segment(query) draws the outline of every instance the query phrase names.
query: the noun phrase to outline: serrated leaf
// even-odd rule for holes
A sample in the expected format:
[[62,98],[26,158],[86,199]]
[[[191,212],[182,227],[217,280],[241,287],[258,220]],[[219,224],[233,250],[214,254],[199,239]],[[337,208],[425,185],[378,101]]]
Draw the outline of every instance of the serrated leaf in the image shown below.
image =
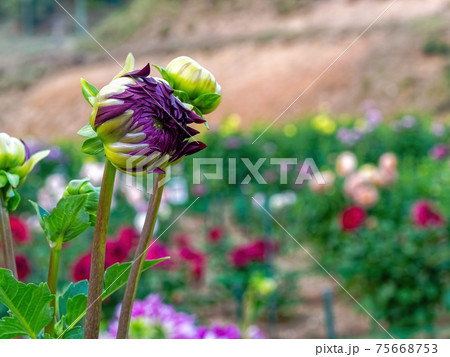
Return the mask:
[[33,284],[25,284],[16,280],[12,275],[10,270],[0,268],[0,302],[6,306],[10,315],[0,320],[0,338],[12,338],[18,336],[28,336],[35,339],[41,331],[53,318],[53,309],[49,306],[54,297],[50,292],[46,283],[42,283],[38,286]]
[[163,79],[167,81],[171,87],[173,87],[173,83],[174,84],[172,79],[166,70],[162,67],[156,66],[158,65],[153,65],[160,73]]
[[[108,268],[105,272],[104,277],[104,287],[102,296],[102,300],[104,300],[122,287],[127,283],[130,271],[131,261],[126,263],[117,263]],[[69,315],[69,319],[72,321],[66,330],[59,334],[58,338],[67,338],[66,336],[86,314],[86,309],[79,314],[75,319],[73,315]],[[169,256],[154,260],[145,260],[143,267],[142,272],[161,262],[170,258]],[[82,304],[83,300],[80,296],[84,296],[87,302],[87,294],[75,295],[78,304]],[[73,308],[78,310],[78,306],[74,304]],[[66,317],[61,314],[62,318],[66,321]]]
[[72,328],[64,334],[63,339],[82,339],[84,335],[84,329],[80,326],[76,326]]
[[87,280],[83,280],[74,284],[75,283],[70,283],[69,285],[63,293],[63,294],[59,296],[58,301],[59,312],[60,316],[64,316],[67,312],[67,308],[68,300],[78,295],[83,295],[87,296],[88,290],[88,282]]
[[96,155],[102,153],[104,150],[103,143],[100,138],[96,136],[88,139],[83,142],[81,149],[82,152],[89,155]]
[[44,217],[49,215],[49,212],[48,212],[38,204],[36,202],[29,200],[29,201],[35,210],[36,211],[39,222],[42,228],[44,229],[45,225],[44,221]]
[[87,102],[92,106],[93,106],[95,99],[95,98],[99,91],[96,87],[82,78],[80,81],[83,95]]
[[86,125],[82,128],[79,130],[77,134],[83,137],[89,138],[93,138],[97,136],[97,134],[91,126],[89,123],[88,125]]
[[84,208],[86,202],[88,198],[88,194],[84,194],[80,195],[76,195],[63,198],[59,201],[55,209],[48,216],[44,217],[44,229],[48,239],[53,242],[57,242],[61,238],[63,242],[67,242],[75,238],[83,232],[90,226],[89,215]]
[[79,321],[78,318],[81,315],[86,311],[87,303],[87,296],[83,294],[79,294],[67,300],[67,312],[63,317],[65,325],[68,326]]

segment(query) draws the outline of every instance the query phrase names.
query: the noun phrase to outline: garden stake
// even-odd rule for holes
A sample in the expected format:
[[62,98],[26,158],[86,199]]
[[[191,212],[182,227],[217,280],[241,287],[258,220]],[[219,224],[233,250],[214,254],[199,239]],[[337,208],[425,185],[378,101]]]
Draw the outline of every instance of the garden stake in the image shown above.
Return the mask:
[[122,304],[117,335],[116,339],[124,339],[128,337],[128,331],[130,323],[132,309],[143,265],[145,261],[147,251],[150,245],[153,233],[164,187],[165,174],[159,172],[154,183],[152,196],[151,196],[145,221],[141,234],[138,246],[136,250],[134,259],[132,263],[130,272]]
[[111,203],[116,173],[116,168],[107,159],[106,161],[99,200],[98,210],[92,247],[91,268],[89,282],[88,296],[87,305],[86,322],[84,337],[88,339],[95,339],[99,337],[99,332],[100,326],[102,301],[101,297],[103,292],[103,279],[105,259],[107,229],[111,207]]
[[323,292],[323,298],[325,314],[325,321],[326,325],[327,337],[329,339],[335,339],[336,335],[334,323],[333,306],[333,301],[332,292],[329,288],[327,290]]

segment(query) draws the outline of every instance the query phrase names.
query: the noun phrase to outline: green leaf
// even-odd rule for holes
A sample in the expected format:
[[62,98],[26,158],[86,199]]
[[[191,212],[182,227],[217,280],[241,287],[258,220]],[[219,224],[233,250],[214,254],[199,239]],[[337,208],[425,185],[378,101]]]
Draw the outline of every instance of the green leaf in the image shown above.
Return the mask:
[[202,113],[207,114],[215,110],[220,103],[221,99],[221,95],[213,93],[208,93],[206,94],[200,95],[199,97],[195,98],[192,102],[193,105],[199,108],[199,109]]
[[88,280],[84,280],[73,284],[75,283],[70,283],[69,285],[63,293],[63,294],[59,296],[58,300],[58,304],[59,312],[60,316],[63,316],[67,314],[67,310],[68,300],[73,298],[79,295],[83,295],[87,296],[88,290]]
[[[194,106],[192,110],[203,119],[205,119],[206,120],[203,115],[203,114],[198,108]],[[207,121],[204,122],[205,127],[209,130],[210,129],[209,125]]]
[[5,174],[8,181],[11,185],[11,186],[15,188],[18,187],[20,181],[20,177],[18,175],[9,173],[10,172],[4,171],[4,175]]
[[9,212],[13,212],[18,206],[20,202],[21,198],[20,194],[14,189],[11,186],[7,193],[7,208]]
[[83,142],[81,150],[84,153],[90,155],[96,155],[102,153],[104,150],[103,143],[100,138],[96,136],[88,139]]
[[95,98],[98,93],[99,92],[97,88],[90,83],[86,81],[83,77],[80,81],[83,95],[87,102],[92,106],[93,106],[95,99]]
[[[105,299],[121,288],[124,284],[125,285],[128,279],[132,263],[128,262],[126,263],[117,263],[111,266],[105,271],[104,278],[104,286],[102,298]],[[141,271],[145,271],[155,265],[165,260],[170,259],[170,257],[159,258],[161,259],[150,260],[146,260]]]
[[62,238],[62,242],[67,242],[75,238],[83,232],[90,226],[89,215],[84,208],[86,202],[88,198],[88,194],[84,194],[80,195],[76,195],[63,198],[59,201],[55,209],[51,213],[50,215],[44,217],[44,230],[46,233],[47,237],[50,241],[55,242]]
[[17,175],[21,178],[19,184],[22,184],[26,177],[32,170],[38,162],[47,157],[50,152],[50,150],[45,150],[36,153],[29,158],[22,166],[18,167],[16,167],[10,170],[10,173]]
[[1,170],[3,171],[0,171],[0,188],[1,188],[5,187],[8,182],[8,179],[7,179],[5,171]]
[[35,210],[37,214],[39,222],[42,228],[44,229],[45,225],[44,220],[45,217],[49,215],[49,212],[48,212],[38,204],[36,202],[29,200],[29,201]]
[[97,134],[91,126],[90,123],[79,130],[77,134],[83,137],[89,138],[93,138],[97,136]]
[[67,312],[63,318],[65,326],[69,326],[75,324],[79,321],[78,318],[81,315],[85,313],[87,306],[87,295],[79,294],[67,300]]
[[173,88],[173,84],[174,84],[172,79],[168,73],[165,69],[156,65],[153,65],[160,73],[163,79],[167,81],[172,88]]
[[32,338],[36,338],[43,328],[52,320],[53,314],[53,309],[49,306],[54,297],[50,292],[46,283],[42,283],[38,286],[33,284],[25,284],[18,281],[13,277],[11,271],[6,269],[0,269],[0,302],[6,306],[10,315],[0,320],[0,338],[12,338],[18,336],[28,336]]

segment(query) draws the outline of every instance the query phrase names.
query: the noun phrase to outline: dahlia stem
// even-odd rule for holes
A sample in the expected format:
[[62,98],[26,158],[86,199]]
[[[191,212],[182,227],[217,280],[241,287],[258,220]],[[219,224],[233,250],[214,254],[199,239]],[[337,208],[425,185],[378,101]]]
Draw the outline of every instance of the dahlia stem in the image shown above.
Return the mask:
[[3,192],[0,191],[0,238],[1,246],[5,268],[10,270],[15,278],[18,279],[17,269],[15,259],[13,241],[10,223],[9,218],[9,212],[6,206],[3,196]]
[[142,269],[151,240],[154,229],[164,187],[163,181],[165,177],[165,174],[158,174],[154,183],[152,196],[151,196],[145,221],[133,262],[131,268],[122,304],[117,335],[116,339],[127,339],[130,322],[132,309]]
[[92,246],[91,261],[91,266],[89,282],[86,320],[84,338],[89,339],[98,339],[101,319],[101,311],[102,301],[104,268],[105,260],[106,240],[107,230],[111,206],[112,197],[116,172],[116,168],[107,159],[106,161],[101,188],[97,216]]
[[56,306],[55,302],[56,298],[57,282],[59,267],[60,255],[62,243],[62,239],[57,242],[55,246],[51,248],[51,252],[49,265],[48,278],[48,286],[51,294],[55,295],[55,299],[52,300],[50,304],[53,309],[53,318],[51,322],[45,327],[45,332],[52,336],[54,335],[54,331],[56,316]]

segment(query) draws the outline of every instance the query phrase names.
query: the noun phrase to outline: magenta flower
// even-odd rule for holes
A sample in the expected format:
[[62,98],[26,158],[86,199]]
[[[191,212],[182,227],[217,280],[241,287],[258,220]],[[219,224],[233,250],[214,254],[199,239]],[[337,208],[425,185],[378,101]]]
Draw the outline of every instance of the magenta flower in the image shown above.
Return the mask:
[[342,213],[341,220],[342,231],[351,231],[355,230],[361,226],[364,222],[366,218],[366,212],[361,208],[357,206],[350,206]]
[[91,253],[89,252],[79,257],[78,259],[72,268],[72,273],[71,271],[72,278],[75,282],[83,280],[88,280],[89,278],[91,263]]
[[25,245],[31,243],[32,239],[31,233],[30,232],[25,221],[16,216],[10,216],[10,224],[13,238],[14,242],[20,245]]
[[18,278],[19,280],[23,281],[28,277],[31,272],[31,266],[29,262],[28,258],[23,255],[16,255],[15,259],[16,263]]
[[276,250],[275,244],[268,242],[263,241],[265,240],[260,240],[255,242],[244,244],[233,249],[230,253],[230,260],[233,265],[237,268],[244,268],[248,265],[253,262],[263,262],[269,253]]
[[411,213],[414,224],[419,227],[440,226],[444,223],[444,218],[433,208],[429,202],[422,200],[417,202],[413,205]]
[[[166,257],[169,257],[170,255],[168,248],[162,243],[157,241],[153,241],[150,245],[146,255],[146,260],[154,260]],[[170,260],[170,258],[159,263],[154,267],[157,268],[168,268],[166,269],[172,268],[173,264]]]

